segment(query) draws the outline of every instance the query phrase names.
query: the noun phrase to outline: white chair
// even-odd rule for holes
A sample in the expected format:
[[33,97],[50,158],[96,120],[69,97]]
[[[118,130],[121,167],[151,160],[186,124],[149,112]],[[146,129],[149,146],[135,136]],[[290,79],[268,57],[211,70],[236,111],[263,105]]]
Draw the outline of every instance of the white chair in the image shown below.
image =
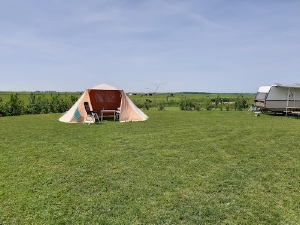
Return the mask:
[[117,109],[115,113],[115,116],[117,120],[119,120],[120,114],[120,107],[118,108]]

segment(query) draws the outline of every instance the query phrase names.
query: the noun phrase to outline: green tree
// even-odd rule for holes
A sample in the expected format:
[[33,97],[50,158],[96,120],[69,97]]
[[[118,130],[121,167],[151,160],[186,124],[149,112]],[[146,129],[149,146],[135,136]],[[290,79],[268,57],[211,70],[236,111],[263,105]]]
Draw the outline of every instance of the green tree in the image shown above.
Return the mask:
[[6,106],[6,114],[9,116],[15,116],[23,114],[24,110],[24,102],[21,100],[19,98],[17,93],[13,94],[10,94],[10,100],[5,104]]

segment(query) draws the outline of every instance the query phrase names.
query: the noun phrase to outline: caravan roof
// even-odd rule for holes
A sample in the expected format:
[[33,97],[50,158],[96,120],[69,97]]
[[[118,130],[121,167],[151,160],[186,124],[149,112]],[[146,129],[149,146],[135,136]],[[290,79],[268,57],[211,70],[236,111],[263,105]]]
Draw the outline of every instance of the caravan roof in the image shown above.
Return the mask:
[[260,88],[259,86],[258,92],[261,93],[267,93],[271,90],[269,89],[273,86],[261,86]]
[[300,84],[287,85],[283,85],[278,83],[275,83],[275,84],[267,86],[263,86],[259,87],[258,92],[261,93],[268,93],[272,87],[276,87],[289,88],[300,88]]
[[275,84],[271,86],[280,87],[295,88],[300,88],[300,84],[296,83],[292,85],[287,85]]

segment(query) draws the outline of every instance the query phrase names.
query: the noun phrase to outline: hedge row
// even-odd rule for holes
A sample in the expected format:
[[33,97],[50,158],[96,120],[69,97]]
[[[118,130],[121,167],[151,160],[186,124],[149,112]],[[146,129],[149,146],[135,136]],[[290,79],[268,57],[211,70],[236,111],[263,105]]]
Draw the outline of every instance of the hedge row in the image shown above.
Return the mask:
[[66,111],[76,102],[78,98],[76,96],[68,94],[63,95],[59,93],[57,94],[52,94],[47,99],[46,96],[37,96],[33,93],[30,94],[27,105],[25,105],[23,100],[20,99],[17,93],[12,93],[9,100],[5,102],[0,97],[0,116],[15,116],[27,114],[38,114],[57,113],[61,113]]
[[250,99],[242,96],[244,95],[239,95],[235,98],[231,99],[226,99],[218,97],[219,98],[191,98],[184,96],[178,101],[172,100],[168,100],[167,102],[159,100],[148,101],[144,100],[145,101],[137,100],[133,100],[137,107],[147,109],[157,107],[160,111],[165,107],[178,107],[182,110],[194,110],[199,111],[204,109],[207,110],[217,109],[222,110],[234,110],[241,111],[249,108],[249,103]]

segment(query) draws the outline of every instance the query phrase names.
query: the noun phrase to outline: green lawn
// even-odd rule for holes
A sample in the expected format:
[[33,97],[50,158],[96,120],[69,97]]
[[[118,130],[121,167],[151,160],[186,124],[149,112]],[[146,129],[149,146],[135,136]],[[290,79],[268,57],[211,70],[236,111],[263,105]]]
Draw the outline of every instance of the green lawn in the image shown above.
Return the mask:
[[57,120],[61,114],[29,115],[14,117],[0,117],[0,132],[1,136],[0,149],[0,224],[123,224],[269,224],[300,224],[300,156],[299,151],[300,141],[299,134],[300,120],[280,116],[262,115],[258,117],[247,111],[181,111],[177,108],[167,108],[163,111],[152,109],[144,112],[150,117],[147,121],[123,123],[112,121],[104,121],[101,125],[73,124],[62,123]]

